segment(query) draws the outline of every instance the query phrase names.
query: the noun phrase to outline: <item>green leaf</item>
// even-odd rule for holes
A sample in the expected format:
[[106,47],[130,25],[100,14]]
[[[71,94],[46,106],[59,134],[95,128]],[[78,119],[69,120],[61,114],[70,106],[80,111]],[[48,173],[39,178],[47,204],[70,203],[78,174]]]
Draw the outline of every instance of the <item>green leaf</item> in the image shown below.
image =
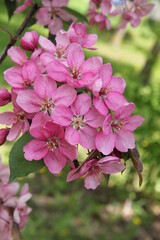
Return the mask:
[[17,7],[17,5],[16,0],[12,1],[8,0],[4,0],[7,10],[8,14],[8,20],[9,18],[9,21],[12,16],[14,11]]
[[85,15],[84,15],[80,13],[75,10],[72,9],[68,7],[66,7],[62,8],[74,16],[77,17],[77,21],[82,22],[84,22],[88,23],[88,20]]
[[10,173],[10,177],[9,182],[11,182],[17,178],[19,177],[23,177],[31,173],[35,172],[39,170],[44,166],[44,162],[42,160],[38,161],[28,161],[24,158],[23,147],[29,142],[33,139],[29,132],[28,132],[23,135],[23,136],[19,138],[17,142],[16,142],[11,150],[9,158]]
[[42,5],[42,4],[41,0],[33,0],[33,2],[37,4],[37,5],[41,7]]

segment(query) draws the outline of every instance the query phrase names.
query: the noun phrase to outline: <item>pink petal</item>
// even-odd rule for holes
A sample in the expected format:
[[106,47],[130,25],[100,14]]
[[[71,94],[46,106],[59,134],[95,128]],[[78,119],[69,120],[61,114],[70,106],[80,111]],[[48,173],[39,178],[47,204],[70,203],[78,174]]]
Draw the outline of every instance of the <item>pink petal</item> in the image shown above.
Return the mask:
[[70,43],[69,37],[67,32],[63,31],[64,30],[59,30],[56,35],[55,41],[56,39],[57,47],[63,48],[62,47],[64,48],[62,49],[66,49],[67,47]]
[[46,66],[53,61],[54,61],[54,55],[51,53],[49,53],[45,52],[47,53],[42,53],[40,57],[40,59],[44,66],[45,65]]
[[55,53],[56,49],[54,45],[51,41],[46,38],[42,36],[40,36],[39,39],[39,43],[42,48],[47,51],[53,54]]
[[82,48],[79,44],[75,43],[73,43],[68,47],[67,52],[67,60],[68,66],[73,70],[76,66],[76,69],[80,69],[80,68],[84,62],[85,58],[85,56]]
[[125,169],[125,165],[121,163],[120,159],[116,157],[112,156],[107,156],[109,157],[105,157],[101,159],[98,161],[98,165],[101,171],[105,174],[114,174],[120,172],[121,172]]
[[60,0],[62,1],[56,0],[52,0],[52,6],[55,7],[60,7],[67,6],[69,1],[70,0]]
[[95,34],[87,34],[84,39],[84,41],[82,45],[82,47],[86,48],[90,48],[92,46],[97,42],[98,38],[99,37]]
[[40,126],[42,127],[45,126],[46,123],[50,121],[51,121],[51,120],[47,112],[38,112],[40,113],[36,113],[32,120],[32,123],[30,128],[32,129],[33,128]]
[[119,130],[121,131],[116,134],[115,146],[119,151],[123,152],[127,152],[129,148],[130,149],[136,148],[135,147],[135,139],[133,133],[132,133],[128,131]]
[[105,155],[106,155],[110,154],[113,150],[115,146],[115,135],[112,133],[111,133],[108,135],[104,135],[102,131],[98,133],[96,137],[96,145],[97,149]]
[[120,93],[123,94],[124,90],[125,90],[126,84],[124,80],[125,79],[121,79],[123,78],[117,76],[113,76],[111,80],[111,85],[112,91],[115,91]]
[[65,137],[68,142],[72,145],[75,145],[79,143],[80,136],[78,131],[72,126],[70,126],[66,128],[65,133]]
[[100,74],[101,79],[102,77],[103,85],[102,86],[104,87],[108,85],[111,81],[112,77],[112,67],[110,63],[106,64],[105,64],[101,67]]
[[110,127],[112,119],[112,114],[111,114],[107,115],[107,116],[104,121],[103,126],[103,132],[106,136],[107,135],[111,132],[111,125]]
[[23,65],[26,61],[27,63],[27,57],[25,51],[16,46],[12,46],[11,49],[10,47],[7,53],[9,57],[10,55],[11,60],[16,63],[20,65]]
[[102,65],[102,61],[103,61],[101,57],[92,57],[88,59],[84,62],[84,63],[82,67],[82,70],[83,74],[89,72],[90,72],[95,75],[98,74],[100,69]]
[[117,110],[121,107],[127,104],[127,100],[126,99],[121,93],[115,92],[110,92],[108,93],[106,98],[104,98],[104,101],[107,106],[110,110],[116,111]]
[[53,112],[52,113],[51,118],[52,116],[52,120],[56,123],[61,125],[62,126],[69,126],[71,123],[73,116],[73,114],[70,108],[67,107],[62,105],[58,105],[60,106],[55,107]]
[[101,11],[103,15],[105,15],[109,13],[111,9],[112,6],[111,1],[108,1],[107,0],[103,1],[100,5]]
[[45,126],[52,134],[52,136],[57,137],[60,141],[60,139],[64,139],[64,130],[60,125],[50,122],[49,122],[45,124]]
[[38,96],[42,98],[43,99],[51,99],[52,97],[53,92],[57,89],[57,86],[55,81],[47,76],[48,75],[42,74],[44,75],[38,75],[35,81],[34,85],[34,89]]
[[11,86],[17,88],[23,88],[24,86],[24,80],[22,76],[22,67],[20,66],[16,66],[12,67],[8,69],[4,72],[4,77],[7,83]]
[[79,94],[76,99],[72,106],[71,107],[72,110],[75,115],[82,115],[86,114],[91,106],[92,103],[90,95],[86,93],[81,93],[83,94]]
[[12,112],[3,112],[5,113],[1,113],[0,116],[0,124],[3,124],[10,125],[16,122],[16,117],[14,113]]
[[84,118],[87,124],[91,126],[92,127],[97,128],[102,126],[105,118],[103,115],[101,115],[94,107],[92,108],[85,114]]
[[51,130],[44,127],[44,125],[42,126],[38,125],[40,126],[38,126],[34,128],[30,128],[30,134],[35,138],[39,140],[45,140],[53,137],[53,134]]
[[54,60],[47,65],[49,66],[46,66],[46,69],[48,73],[48,77],[49,76],[53,79],[59,82],[63,82],[68,80],[68,76],[70,76],[70,74],[66,66],[63,65],[63,64],[56,60]]
[[61,140],[59,143],[59,148],[60,152],[68,158],[68,159],[73,160],[77,159],[78,155],[78,152],[77,147],[74,146],[69,144],[69,143],[64,140]]
[[133,103],[129,103],[124,106],[118,109],[115,113],[114,118],[117,119],[123,119],[129,117],[131,115],[135,108],[135,104]]
[[92,170],[90,170],[85,178],[85,188],[88,189],[93,189],[93,190],[97,188],[97,187],[100,183],[102,181],[103,175],[101,172],[97,171],[94,169]]
[[48,25],[49,30],[51,34],[55,35],[61,28],[62,30],[63,24],[63,23],[61,19],[56,17],[55,17],[51,20],[50,21]]
[[97,133],[97,130],[96,129],[91,127],[88,125],[85,126],[79,130],[80,140],[79,139],[79,144],[88,149],[96,149],[95,141]]
[[22,69],[22,73],[24,81],[28,81],[32,83],[32,81],[33,83],[35,79],[39,73],[39,70],[35,62],[36,61],[30,60],[28,61],[26,61],[28,62],[24,64]]
[[123,129],[126,130],[130,131],[134,131],[137,127],[141,126],[141,124],[142,124],[144,120],[141,116],[137,115],[133,115],[135,116],[131,116],[126,119],[127,123],[125,124]]
[[61,153],[58,148],[53,152],[49,151],[47,155],[45,156],[44,161],[44,162],[48,168],[51,173],[55,174],[59,174],[66,164],[66,157],[62,154]]
[[41,110],[41,99],[36,95],[35,91],[31,90],[28,90],[24,91],[20,91],[18,94],[16,101],[20,107],[24,110],[29,113],[33,113],[38,112]]
[[106,116],[108,113],[108,109],[103,100],[102,99],[97,97],[98,98],[93,98],[93,102],[94,106],[102,115]]
[[52,98],[55,105],[56,106],[60,105],[69,106],[73,103],[76,98],[77,94],[76,90],[72,87],[66,84],[65,84],[61,86],[53,93]]
[[46,143],[45,141],[33,140],[31,141],[25,146],[24,146],[23,150],[25,154],[24,155],[25,159],[30,160],[28,161],[36,160],[40,160],[45,157],[48,152],[48,148],[46,147]]

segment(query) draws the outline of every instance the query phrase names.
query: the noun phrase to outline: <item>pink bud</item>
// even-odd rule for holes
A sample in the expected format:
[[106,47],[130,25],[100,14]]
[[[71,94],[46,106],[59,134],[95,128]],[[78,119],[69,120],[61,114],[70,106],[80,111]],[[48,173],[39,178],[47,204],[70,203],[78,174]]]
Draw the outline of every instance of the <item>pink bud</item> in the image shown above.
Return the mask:
[[4,144],[6,140],[6,138],[9,132],[9,130],[4,128],[5,129],[0,129],[0,146]]
[[0,88],[0,106],[3,106],[7,104],[11,101],[11,94],[8,92],[9,91],[3,88]]
[[38,44],[38,36],[37,32],[33,31],[31,32],[26,32],[24,36],[21,38],[20,43],[22,48],[29,51],[33,51],[37,48]]

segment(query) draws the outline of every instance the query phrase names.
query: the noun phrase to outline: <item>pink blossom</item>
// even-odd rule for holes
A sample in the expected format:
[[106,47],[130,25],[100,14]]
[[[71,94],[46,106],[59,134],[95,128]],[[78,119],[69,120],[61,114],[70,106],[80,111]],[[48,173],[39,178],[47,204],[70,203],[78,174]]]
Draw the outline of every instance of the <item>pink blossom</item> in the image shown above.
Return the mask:
[[40,127],[32,128],[30,131],[31,135],[36,139],[30,142],[24,147],[25,157],[26,159],[30,161],[35,160],[40,160],[43,158],[46,165],[51,173],[56,174],[60,173],[66,164],[68,159],[71,160],[77,159],[77,147],[73,146],[66,142],[63,128],[59,125],[55,124],[51,122],[47,122],[44,127]]
[[132,4],[133,4],[132,6],[134,9],[135,14],[137,14],[137,16],[142,17],[143,17],[149,14],[152,10],[155,5],[156,4],[150,4],[149,5],[148,0],[134,0]]
[[20,107],[25,111],[29,113],[37,113],[41,111],[44,111],[49,113],[50,114],[53,110],[55,106],[62,105],[68,106],[72,104],[76,97],[76,90],[72,87],[66,84],[63,85],[57,88],[56,84],[57,83],[45,75],[39,75],[36,79],[34,85],[34,90],[31,90],[21,91],[18,93],[17,102]]
[[29,117],[16,103],[16,98],[17,94],[14,92],[12,92],[12,102],[14,107],[13,112],[5,112],[0,114],[0,124],[4,124],[11,127],[8,134],[6,139],[9,141],[13,141],[13,140],[17,139],[21,132],[24,134],[25,132],[29,130],[29,124],[27,118],[28,117]]
[[7,53],[8,55],[11,59],[11,60],[19,65],[22,65],[27,62],[27,57],[25,51],[16,46],[12,46],[11,49],[10,47]]
[[95,81],[92,87],[93,93],[95,97],[94,96],[93,102],[95,107],[101,114],[105,115],[108,113],[108,109],[112,110],[116,110],[120,107],[127,103],[127,101],[123,95],[124,90],[126,85],[124,80],[120,77],[114,76],[112,76],[112,68],[111,64],[106,64],[101,67],[99,75]]
[[7,136],[9,132],[9,129],[5,128],[1,129],[0,130],[0,146],[4,144],[6,140]]
[[83,48],[89,48],[93,46],[97,41],[97,37],[98,38],[96,34],[87,34],[86,25],[81,23],[81,22],[79,23],[72,23],[70,27],[69,28],[68,32],[69,38],[71,43],[76,43],[80,44]]
[[39,70],[36,64],[33,60],[29,60],[22,66],[14,66],[8,69],[4,72],[4,77],[8,84],[15,88],[17,88],[24,89],[33,87],[35,79],[39,73]]
[[91,108],[91,102],[92,104],[91,98],[89,94],[84,93],[78,95],[75,101],[71,106],[71,108],[68,108],[64,106],[59,106],[55,108],[52,114],[52,117],[53,121],[61,125],[62,126],[66,127],[65,134],[66,139],[70,144],[74,145],[79,143],[80,144],[84,147],[88,149],[95,149],[96,147],[95,143],[95,139],[97,132],[96,128],[102,126],[104,119],[104,117],[97,112],[95,108]]
[[0,106],[4,106],[10,102],[11,100],[11,95],[8,91],[7,89],[1,88],[0,89]]
[[36,16],[37,22],[37,24],[45,26],[48,25],[49,30],[51,34],[55,34],[62,28],[63,24],[62,20],[63,21],[73,21],[76,19],[72,15],[68,13],[64,10],[61,8],[67,6],[68,2],[68,0],[58,0],[60,1],[55,0],[49,1],[51,0],[42,0],[43,7],[40,8]]
[[16,196],[19,189],[19,185],[17,182],[9,183],[8,185],[9,175],[9,167],[7,166],[3,166],[0,160],[0,212],[0,239],[6,240],[11,239],[12,239],[13,229],[15,225],[16,224],[19,229],[22,229],[27,222],[28,220],[29,215],[31,211],[31,208],[28,208],[26,204],[29,199],[30,199],[32,195],[28,192],[28,184],[25,184],[22,189],[20,193],[20,197]]
[[142,124],[144,119],[140,116],[138,115],[130,116],[134,110],[135,106],[133,103],[129,103],[115,111],[114,116],[114,118],[111,113],[107,116],[103,124],[103,129],[97,134],[96,141],[96,146],[99,151],[106,155],[110,154],[113,150],[115,148],[121,152],[127,152],[129,148],[130,149],[136,148],[135,147],[135,140],[134,136],[132,132],[139,126]]
[[70,43],[68,34],[62,30],[59,30],[56,35],[56,39],[55,37],[56,42],[56,46],[49,40],[46,38],[42,36],[40,36],[39,41],[40,46],[46,51],[46,52],[41,55],[41,59],[43,63],[45,66],[50,62],[51,62],[55,59],[59,60],[60,61],[65,63],[66,59],[66,53],[67,47],[68,47]]
[[29,32],[26,32],[22,38],[21,37],[20,43],[21,47],[26,50],[30,51],[34,51],[38,46],[38,37],[39,39],[37,32],[33,31]]
[[114,156],[108,156],[103,158],[102,158],[99,160],[94,159],[90,160],[83,164],[79,171],[76,170],[78,169],[74,169],[70,171],[67,177],[67,181],[69,182],[76,179],[81,177],[85,175],[85,181],[84,179],[86,189],[96,189],[102,180],[103,176],[106,174],[113,174],[124,171],[125,167],[125,165],[121,163],[120,159]]
[[67,52],[67,61],[68,67],[67,67],[61,63],[55,60],[49,63],[46,68],[49,76],[59,82],[67,82],[68,84],[77,88],[80,88],[85,86],[89,86],[93,83],[94,79],[94,77],[98,74],[99,70],[102,65],[102,58],[98,57],[92,57],[88,59],[85,62],[85,56],[82,48],[79,44],[75,43],[73,43],[68,47]]
[[17,8],[16,9],[14,12],[14,14],[16,14],[23,11],[32,4],[32,0],[24,0],[24,4],[20,6]]

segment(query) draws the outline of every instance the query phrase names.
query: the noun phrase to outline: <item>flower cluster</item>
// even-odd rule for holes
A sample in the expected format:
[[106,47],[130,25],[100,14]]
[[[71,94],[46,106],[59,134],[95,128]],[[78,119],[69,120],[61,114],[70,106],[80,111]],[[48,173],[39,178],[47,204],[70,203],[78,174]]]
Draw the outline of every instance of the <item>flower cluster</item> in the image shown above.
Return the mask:
[[11,183],[8,184],[9,176],[9,167],[7,166],[3,166],[0,160],[0,239],[3,240],[13,239],[13,237],[15,227],[19,231],[25,226],[28,220],[29,216],[30,213],[32,209],[28,207],[27,208],[26,202],[30,199],[32,195],[28,192],[28,186],[26,183],[22,188],[20,193],[20,197],[17,196],[17,192],[19,191],[19,185],[17,182]]
[[132,0],[134,1],[128,0],[90,0],[88,13],[90,24],[92,25],[96,23],[98,24],[101,30],[106,28],[109,29],[111,28],[111,24],[109,18],[112,17],[119,15],[122,19],[122,23],[119,25],[118,29],[125,28],[128,23],[130,23],[132,27],[136,27],[140,24],[141,18],[149,14],[153,8],[155,4],[150,4],[149,5],[148,0]]
[[[67,6],[69,1],[70,0],[43,0],[41,1],[42,5],[38,10],[38,11],[35,17],[37,21],[37,24],[48,27],[50,33],[55,35],[63,26],[63,21],[66,22],[70,22],[76,21],[76,17],[71,14],[64,9],[63,8]],[[19,6],[14,12],[16,14],[23,11],[27,8],[31,6],[33,1],[31,0],[25,0],[23,4],[24,5]]]
[[[7,112],[0,114],[0,124],[5,124],[9,127],[3,137],[3,143],[5,138],[10,141],[17,139],[21,132],[24,134],[28,129],[33,138],[24,148],[24,156],[28,161],[44,159],[44,162],[52,174],[59,174],[66,164],[70,165],[71,170],[68,176],[69,181],[86,174],[85,183],[85,187],[94,189],[100,184],[103,175],[116,173],[124,170],[125,166],[120,159],[120,153],[135,148],[135,140],[133,132],[136,128],[142,124],[143,118],[138,115],[131,115],[135,107],[134,103],[128,103],[123,94],[126,86],[124,79],[118,76],[113,76],[112,67],[110,63],[104,64],[101,57],[93,57],[86,59],[83,48],[88,48],[92,49],[97,40],[96,34],[87,34],[85,25],[81,23],[75,24],[74,22],[66,33],[62,29],[57,33],[55,46],[50,40],[42,36],[38,37],[37,32],[29,32],[25,34],[20,41],[22,49],[18,47],[12,47],[8,50],[8,54],[12,60],[16,65],[5,71],[4,76],[8,84],[12,87],[11,94],[13,108],[13,112]],[[78,156],[78,143],[91,153],[85,162],[77,168],[76,160]],[[25,50],[32,51],[31,58],[27,57]]]

